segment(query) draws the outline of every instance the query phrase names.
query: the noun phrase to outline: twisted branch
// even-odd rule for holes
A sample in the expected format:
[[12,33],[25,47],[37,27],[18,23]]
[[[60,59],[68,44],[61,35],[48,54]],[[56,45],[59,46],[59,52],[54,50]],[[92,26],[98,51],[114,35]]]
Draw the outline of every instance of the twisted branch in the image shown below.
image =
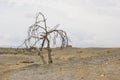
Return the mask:
[[[54,27],[50,29],[48,29],[46,20],[47,20],[44,15],[40,12],[36,15],[35,23],[29,27],[28,32],[28,38],[26,39],[25,40],[23,44],[28,48],[33,47],[35,47],[39,49],[38,51],[38,55],[40,55],[42,59],[42,60],[45,64],[45,61],[43,55],[42,56],[41,52],[43,49],[46,43],[47,47],[48,53],[48,61],[49,59],[48,63],[52,63],[53,61],[52,62],[51,49],[51,45],[50,47],[51,40],[53,41],[53,45],[55,45],[58,38],[60,39],[61,44],[61,48],[66,47],[68,44],[68,37],[66,32],[62,30],[57,29],[59,25],[57,25]],[[39,18],[41,15],[42,17],[42,18],[40,21]],[[40,45],[37,44],[41,43],[40,44]]]

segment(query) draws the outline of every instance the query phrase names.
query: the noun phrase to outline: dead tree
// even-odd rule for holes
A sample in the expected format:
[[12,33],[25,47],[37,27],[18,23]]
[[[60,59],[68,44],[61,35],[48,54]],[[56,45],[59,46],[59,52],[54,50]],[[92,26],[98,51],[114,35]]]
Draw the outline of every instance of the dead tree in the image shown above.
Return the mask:
[[53,28],[49,28],[47,25],[46,19],[47,20],[44,15],[40,12],[36,15],[36,18],[35,23],[31,26],[29,27],[28,32],[28,37],[25,39],[24,44],[26,47],[27,48],[35,48],[33,47],[37,48],[36,50],[38,51],[38,55],[42,58],[43,63],[46,63],[44,59],[44,57],[42,51],[45,46],[48,48],[46,48],[48,52],[48,61],[49,65],[51,63],[53,63],[51,54],[52,50],[51,47],[51,43],[53,43],[55,45],[57,41],[57,39],[59,39],[59,43],[61,43],[61,48],[66,47],[68,44],[68,37],[66,32],[60,29],[58,29],[58,27],[59,25],[54,26]]

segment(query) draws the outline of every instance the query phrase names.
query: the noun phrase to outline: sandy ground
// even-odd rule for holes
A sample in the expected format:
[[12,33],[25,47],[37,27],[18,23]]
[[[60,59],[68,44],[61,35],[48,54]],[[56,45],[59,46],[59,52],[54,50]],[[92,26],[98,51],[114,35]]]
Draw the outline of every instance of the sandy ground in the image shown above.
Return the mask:
[[[120,49],[118,48],[114,49],[106,48],[108,49],[100,48],[86,48],[82,49],[78,48],[68,48],[61,50],[57,49],[53,49],[52,55],[54,63],[52,64],[45,64],[43,65],[40,58],[36,55],[32,55],[16,54],[18,55],[10,54],[1,54],[0,57],[0,80],[120,80]],[[34,61],[30,63],[22,63],[22,61],[27,61],[25,60]],[[44,56],[46,57],[46,53]]]

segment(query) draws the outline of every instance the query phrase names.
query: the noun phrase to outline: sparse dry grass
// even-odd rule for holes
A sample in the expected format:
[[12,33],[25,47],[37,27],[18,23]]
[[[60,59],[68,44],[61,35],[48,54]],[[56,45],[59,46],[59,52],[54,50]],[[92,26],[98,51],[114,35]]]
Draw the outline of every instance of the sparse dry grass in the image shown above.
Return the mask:
[[75,56],[77,55],[69,55],[67,56],[60,56],[54,57],[53,61],[54,60],[61,61],[67,61],[72,60],[77,57]]
[[[10,49],[4,50],[6,49],[0,51],[0,80],[40,80],[50,80],[48,79],[55,80],[118,80],[120,79],[119,75],[120,71],[120,50],[119,48],[113,49],[112,48],[110,49],[88,48],[84,49],[74,48],[67,48],[65,49],[59,50],[61,49],[53,49],[52,55],[54,63],[50,65],[49,64],[45,65],[41,65],[42,63],[40,57],[33,53],[29,53],[28,51],[20,51],[15,55],[12,53],[17,51],[14,49]],[[46,51],[43,52],[45,52],[44,56],[47,57]],[[29,61],[33,61],[35,63],[29,63]],[[26,61],[28,62],[23,62],[21,61]],[[9,52],[10,50],[10,54]]]

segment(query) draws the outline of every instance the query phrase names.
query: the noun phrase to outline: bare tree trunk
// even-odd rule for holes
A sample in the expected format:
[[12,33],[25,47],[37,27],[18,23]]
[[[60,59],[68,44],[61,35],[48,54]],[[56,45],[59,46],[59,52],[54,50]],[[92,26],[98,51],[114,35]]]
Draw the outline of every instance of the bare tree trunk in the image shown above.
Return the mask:
[[43,63],[44,64],[46,64],[46,62],[42,53],[39,49],[38,52],[39,57],[40,56]]
[[[39,44],[39,48],[37,50],[38,55],[40,56],[44,64],[46,64],[46,62],[44,58],[44,56],[42,52],[45,45],[47,45],[48,57],[48,62],[49,64],[53,63],[52,56],[51,54],[52,50],[50,44],[50,40],[54,41],[53,42],[53,46],[54,45],[56,44],[56,40],[58,37],[61,41],[61,48],[68,46],[68,37],[66,32],[60,29],[58,29],[56,28],[60,25],[57,25],[50,29],[49,28],[46,23],[46,19],[47,20],[44,15],[40,12],[36,15],[36,20],[34,24],[29,27],[28,32],[28,38],[26,39],[25,40],[23,44],[28,48],[33,47],[37,47]],[[41,18],[43,19],[38,19]],[[35,41],[32,40],[34,39]],[[41,30],[42,28],[42,32]],[[40,16],[42,17],[39,17]]]
[[40,52],[39,56],[40,56],[43,63],[44,64],[46,64],[46,62],[43,55],[41,55],[40,51],[39,54]]
[[40,49],[40,51],[42,51],[45,41],[45,39],[43,39],[42,45]]
[[49,64],[53,63],[52,59],[52,55],[51,54],[52,51],[49,47],[48,50],[48,62]]
[[50,47],[50,42],[48,38],[47,37],[47,42],[48,42],[47,46],[48,54],[48,62],[49,64],[53,63],[52,58],[51,52],[52,52],[51,48]]

